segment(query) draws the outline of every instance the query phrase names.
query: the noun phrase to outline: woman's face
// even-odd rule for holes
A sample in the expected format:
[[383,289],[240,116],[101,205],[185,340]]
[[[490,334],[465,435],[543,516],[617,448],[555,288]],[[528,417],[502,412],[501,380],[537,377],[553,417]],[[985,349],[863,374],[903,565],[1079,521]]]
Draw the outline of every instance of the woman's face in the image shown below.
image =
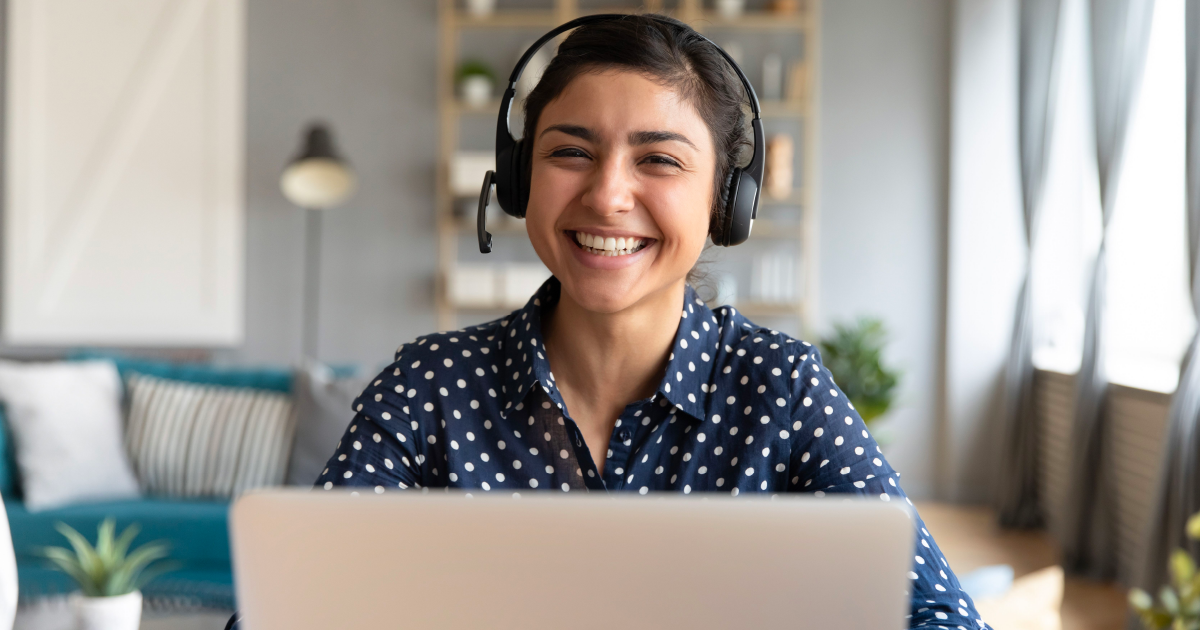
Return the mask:
[[616,313],[681,284],[701,253],[708,233],[716,155],[708,127],[691,105],[675,91],[637,73],[626,71],[606,71],[579,75],[541,112],[532,146],[531,192],[527,210],[527,229],[535,250],[575,302],[592,312]]

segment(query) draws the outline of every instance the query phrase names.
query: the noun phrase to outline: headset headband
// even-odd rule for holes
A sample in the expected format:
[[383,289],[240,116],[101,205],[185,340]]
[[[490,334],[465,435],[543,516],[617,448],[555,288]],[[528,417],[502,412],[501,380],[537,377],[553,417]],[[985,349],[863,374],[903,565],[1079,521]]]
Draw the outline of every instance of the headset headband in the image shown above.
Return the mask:
[[[517,81],[532,58],[545,44],[562,33],[587,24],[605,21],[613,21],[628,18],[630,14],[595,14],[576,18],[553,29],[544,35],[528,48],[518,61],[511,74],[501,101],[497,127],[497,147],[502,133],[507,136],[506,140],[510,143],[514,141],[508,124],[512,102],[515,98]],[[701,34],[696,34],[714,47],[737,74],[747,94],[754,120],[760,120],[760,104],[752,85],[739,66],[725,50]],[[642,16],[676,28],[679,24],[662,18],[653,14],[646,14]]]
[[[725,225],[721,227],[723,245],[737,244],[745,240],[756,217],[759,191],[761,187],[765,164],[765,142],[761,119],[760,105],[754,88],[740,67],[725,50],[701,34],[695,34],[707,42],[722,56],[737,75],[744,88],[752,114],[751,125],[754,143],[751,161],[745,168],[730,167],[735,175],[727,192],[729,207],[724,209],[726,214]],[[514,150],[518,142],[512,135],[509,125],[509,118],[518,80],[533,56],[548,42],[562,33],[584,25],[606,21],[615,21],[629,18],[632,14],[594,14],[576,18],[547,32],[525,51],[513,69],[501,100],[496,135],[497,172],[504,172],[501,158],[519,159],[519,153]],[[490,192],[495,179],[496,172],[488,171],[481,193],[477,218],[477,228],[480,250],[484,253],[491,252],[491,234],[485,230],[485,210],[490,200]],[[644,14],[640,16],[676,28],[685,25],[655,14]],[[753,179],[753,186],[741,187],[740,178]],[[729,234],[735,229],[741,236],[732,239]],[[517,216],[523,216],[525,208],[521,207]],[[738,208],[746,208],[744,212],[733,212]],[[503,205],[504,196],[501,190],[500,196]],[[512,215],[512,210],[505,208]]]

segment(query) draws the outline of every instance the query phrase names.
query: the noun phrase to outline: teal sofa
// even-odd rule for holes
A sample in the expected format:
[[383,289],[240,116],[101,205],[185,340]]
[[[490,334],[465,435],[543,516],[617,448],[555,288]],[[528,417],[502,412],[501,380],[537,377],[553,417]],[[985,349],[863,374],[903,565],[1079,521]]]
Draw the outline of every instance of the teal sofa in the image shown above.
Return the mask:
[[[98,524],[106,517],[115,517],[118,531],[135,522],[141,528],[133,546],[152,541],[166,541],[171,547],[171,559],[180,563],[181,568],[157,578],[145,586],[143,593],[152,605],[234,610],[235,606],[228,528],[229,502],[221,500],[195,500],[148,496],[138,500],[78,504],[35,513],[28,512],[20,498],[20,485],[13,447],[2,412],[0,415],[0,491],[9,520],[18,568],[19,594],[23,601],[75,591],[74,583],[64,574],[50,568],[39,552],[45,545],[64,546],[67,542],[55,529],[55,522],[64,522],[94,541]],[[230,368],[137,359],[82,351],[71,358],[80,359],[108,358],[115,362],[123,378],[136,373],[195,383],[253,388],[291,393],[293,376],[290,370]]]

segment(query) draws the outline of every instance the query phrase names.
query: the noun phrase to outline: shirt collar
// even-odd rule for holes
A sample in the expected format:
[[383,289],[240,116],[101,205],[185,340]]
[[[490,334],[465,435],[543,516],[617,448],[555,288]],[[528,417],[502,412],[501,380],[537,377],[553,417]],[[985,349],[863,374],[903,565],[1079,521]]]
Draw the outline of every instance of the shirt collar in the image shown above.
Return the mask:
[[[696,420],[704,420],[709,396],[715,392],[709,389],[720,337],[717,321],[712,312],[698,296],[692,287],[686,286],[678,327],[664,375],[654,398],[663,397],[671,404]],[[531,388],[541,386],[553,403],[561,409],[564,405],[544,350],[542,323],[543,310],[556,305],[561,295],[561,285],[557,278],[551,276],[539,289],[524,307],[514,312],[502,323],[504,358],[500,371],[502,381],[503,417],[522,404]]]

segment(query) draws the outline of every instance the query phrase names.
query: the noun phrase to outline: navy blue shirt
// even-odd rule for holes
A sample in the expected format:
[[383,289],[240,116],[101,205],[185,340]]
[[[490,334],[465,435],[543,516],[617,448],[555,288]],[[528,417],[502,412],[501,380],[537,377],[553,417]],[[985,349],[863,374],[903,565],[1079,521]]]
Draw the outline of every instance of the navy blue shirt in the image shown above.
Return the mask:
[[[793,492],[870,495],[885,501],[908,501],[894,472],[854,408],[822,365],[816,347],[751,323],[730,306],[711,311],[689,287],[682,305],[678,330],[662,382],[653,396],[626,404],[608,442],[601,474],[557,388],[542,338],[542,313],[556,304],[562,287],[551,277],[525,307],[500,320],[462,330],[429,335],[399,347],[394,360],[353,403],[356,415],[317,483],[318,487],[360,486],[377,494],[399,489],[452,487],[486,492],[583,491],[774,493]],[[986,628],[918,515],[911,583],[911,627]]]

